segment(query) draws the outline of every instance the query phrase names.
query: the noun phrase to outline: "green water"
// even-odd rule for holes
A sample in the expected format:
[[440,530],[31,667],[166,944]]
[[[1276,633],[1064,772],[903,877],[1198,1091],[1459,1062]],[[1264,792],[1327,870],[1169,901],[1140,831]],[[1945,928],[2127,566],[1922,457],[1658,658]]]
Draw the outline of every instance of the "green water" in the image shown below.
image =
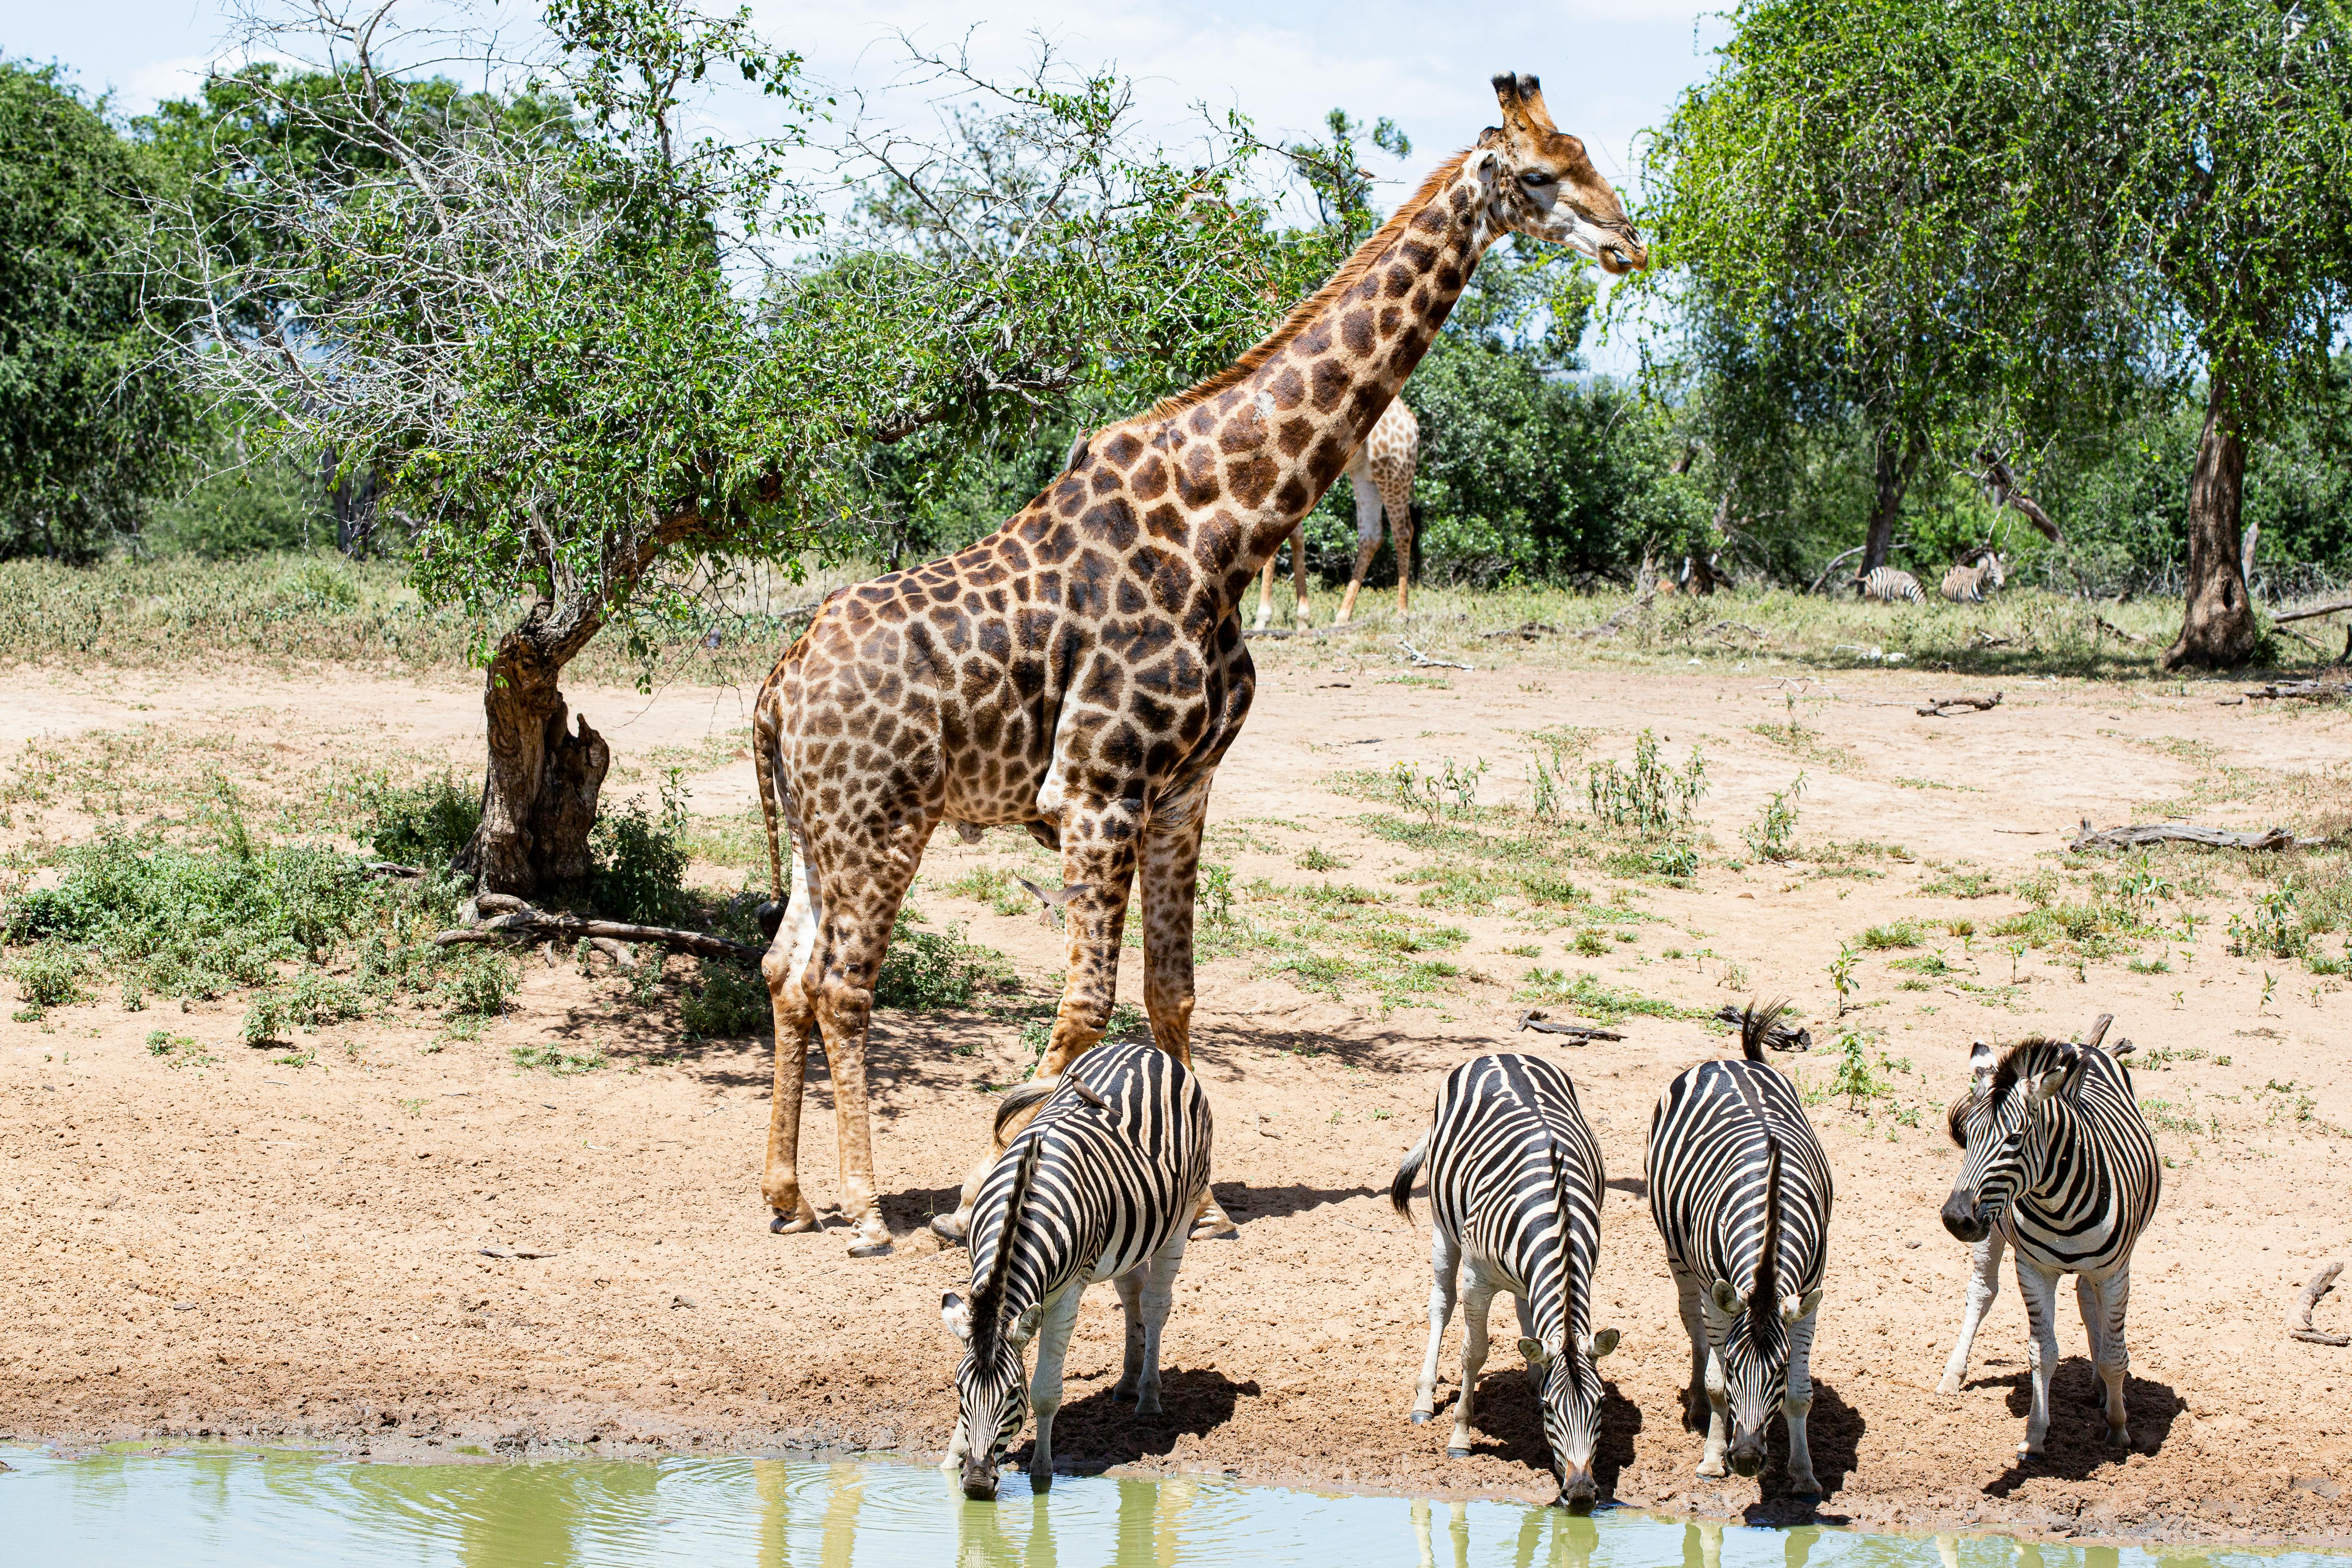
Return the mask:
[[103,1455],[73,1460],[7,1448],[0,1481],[0,1565],[165,1567],[637,1568],[656,1564],[814,1568],[1159,1568],[1296,1564],[1644,1568],[2138,1568],[2158,1563],[2256,1568],[2352,1568],[2352,1559],[2309,1553],[2214,1552],[2210,1555],[2018,1545],[2000,1537],[1906,1538],[1825,1530],[1698,1526],[1613,1509],[1587,1519],[1512,1504],[1336,1496],[1194,1480],[1058,1479],[1049,1497],[1034,1497],[1016,1470],[995,1504],[969,1503],[939,1470],[919,1466],[745,1458],[424,1466],[353,1463],[304,1454],[245,1450]]

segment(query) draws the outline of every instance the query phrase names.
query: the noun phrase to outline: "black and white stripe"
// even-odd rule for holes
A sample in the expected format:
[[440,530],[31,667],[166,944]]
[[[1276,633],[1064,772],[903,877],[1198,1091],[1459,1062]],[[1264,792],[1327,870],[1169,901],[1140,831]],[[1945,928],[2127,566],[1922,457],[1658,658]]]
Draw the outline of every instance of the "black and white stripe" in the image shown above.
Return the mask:
[[1391,1202],[1407,1218],[1412,1182],[1426,1168],[1433,1227],[1430,1337],[1411,1418],[1420,1424],[1432,1416],[1441,1342],[1456,1300],[1458,1273],[1465,1316],[1462,1386],[1448,1455],[1468,1456],[1477,1380],[1487,1352],[1487,1314],[1498,1289],[1516,1297],[1522,1332],[1519,1347],[1538,1386],[1542,1418],[1561,1504],[1589,1510],[1599,1494],[1591,1468],[1603,1389],[1594,1363],[1618,1342],[1617,1331],[1589,1329],[1604,1174],[1598,1148],[1567,1074],[1540,1058],[1503,1053],[1477,1058],[1451,1072],[1439,1092],[1430,1130],[1406,1156],[1391,1185]]
[[1988,551],[1979,555],[1973,563],[1956,563],[1945,574],[1939,585],[1939,594],[1945,600],[1955,603],[1980,603],[1988,591],[2002,588],[2006,582],[2004,563],[1997,553]]
[[1825,1264],[1833,1186],[1826,1157],[1788,1079],[1763,1062],[1763,1047],[1781,1009],[1748,1007],[1741,1019],[1744,1059],[1706,1061],[1674,1079],[1654,1112],[1647,1155],[1647,1189],[1692,1342],[1692,1407],[1704,1396],[1711,1413],[1700,1475],[1722,1476],[1727,1460],[1743,1477],[1757,1474],[1764,1456],[1764,1431],[1776,1405],[1788,1419],[1790,1487],[1798,1494],[1818,1494],[1804,1425],[1811,1404],[1809,1360]]
[[[1009,1094],[998,1111],[999,1125],[1042,1100],[1042,1110],[1011,1142],[981,1184],[969,1231],[973,1299],[942,1296],[942,1318],[966,1348],[955,1374],[960,1415],[944,1468],[959,1468],[966,1495],[985,1500],[996,1495],[998,1461],[1034,1409],[1037,1430],[1029,1468],[1034,1489],[1045,1491],[1052,1480],[1051,1426],[1062,1399],[1062,1363],[1086,1286],[1113,1280],[1127,1316],[1125,1364],[1114,1397],[1135,1399],[1139,1415],[1160,1411],[1159,1342],[1192,1222],[1206,1198],[1210,1174],[1212,1114],[1197,1079],[1176,1058],[1146,1042],[1099,1046],[1076,1058],[1057,1080]],[[1024,1353],[1033,1337],[1038,1344],[1034,1380],[1024,1384]]]
[[1853,578],[1853,585],[1858,596],[1885,603],[1904,601],[1923,606],[1927,601],[1917,580],[1910,574],[1895,568],[1882,565]]
[[2154,1215],[2161,1192],[2160,1162],[2120,1057],[2131,1048],[2126,1040],[2109,1052],[2097,1044],[2110,1021],[2103,1016],[2084,1046],[2033,1037],[1996,1057],[1983,1041],[1971,1045],[1972,1089],[1951,1107],[1947,1121],[1954,1140],[1967,1152],[1962,1169],[1941,1215],[1948,1229],[1975,1250],[1964,1322],[1941,1386],[1943,1392],[1958,1392],[1978,1326],[1995,1295],[2003,1244],[2015,1248],[2017,1279],[2031,1326],[2032,1407],[2021,1453],[2042,1454],[2049,1423],[2049,1386],[2058,1356],[2055,1326],[2058,1279],[2073,1272],[2096,1373],[2105,1384],[2109,1444],[2129,1445],[2124,1390],[2129,1363],[2125,1335],[2131,1250]]

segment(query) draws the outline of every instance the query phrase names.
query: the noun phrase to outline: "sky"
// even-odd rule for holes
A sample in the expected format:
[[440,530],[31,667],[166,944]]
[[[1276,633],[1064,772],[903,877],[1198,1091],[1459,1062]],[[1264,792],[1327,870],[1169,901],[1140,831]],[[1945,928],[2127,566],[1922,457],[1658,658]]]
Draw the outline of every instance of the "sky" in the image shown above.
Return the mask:
[[[808,78],[845,100],[861,93],[885,118],[925,112],[907,78],[902,34],[933,53],[966,48],[985,75],[1010,76],[1030,62],[1042,39],[1072,66],[1114,65],[1136,82],[1141,123],[1174,148],[1196,138],[1201,105],[1217,116],[1238,108],[1273,140],[1318,134],[1327,110],[1340,106],[1362,121],[1388,115],[1412,137],[1412,156],[1399,161],[1361,144],[1388,201],[1399,200],[1430,167],[1498,118],[1487,79],[1504,69],[1538,74],[1557,123],[1584,139],[1601,174],[1632,191],[1644,130],[1662,121],[1682,89],[1706,77],[1726,29],[1719,13],[1669,0],[1561,0],[1441,5],[1392,0],[1292,0],[1282,5],[1164,0],[751,0],[758,26],[771,42],[803,54]],[[61,66],[89,93],[107,92],[117,113],[135,114],[194,89],[210,63],[230,58],[235,26],[223,0],[0,0],[0,54]],[[764,106],[748,96],[719,105],[719,117],[731,131],[758,132]],[[469,8],[477,18],[528,26],[530,6],[484,5]],[[1594,353],[1594,369],[1617,370],[1631,349],[1621,342]]]

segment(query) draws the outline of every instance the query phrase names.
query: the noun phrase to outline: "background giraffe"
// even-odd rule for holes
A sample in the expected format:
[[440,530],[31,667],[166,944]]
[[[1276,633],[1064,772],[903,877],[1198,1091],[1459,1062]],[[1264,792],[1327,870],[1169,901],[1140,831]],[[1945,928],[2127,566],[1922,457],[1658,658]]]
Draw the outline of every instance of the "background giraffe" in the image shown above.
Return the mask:
[[[834,1084],[845,1205],[861,1256],[890,1246],[876,1192],[863,1058],[874,986],[898,910],[937,825],[1020,825],[1063,855],[1068,958],[1066,986],[1037,1073],[1053,1079],[1108,1026],[1130,886],[1140,879],[1148,1012],[1156,1045],[1189,1063],[1194,882],[1211,779],[1248,711],[1255,682],[1237,614],[1250,580],[1342,470],[1427,349],[1490,241],[1510,230],[1571,246],[1618,273],[1647,263],[1633,225],[1576,139],[1554,128],[1532,76],[1493,79],[1506,123],[1438,167],[1328,283],[1239,361],[1198,386],[1095,434],[1065,473],[996,533],[950,557],[832,595],[764,682],[753,710],[753,749],[781,910],[762,967],[774,1009],[776,1065],[763,1192],[781,1231],[817,1226],[795,1169],[808,1032],[820,1028]],[[788,880],[779,847],[779,824],[792,846]],[[1201,1223],[1230,1229],[1212,1201]]]
[[[1407,611],[1413,534],[1410,497],[1418,458],[1420,429],[1417,418],[1400,395],[1393,399],[1344,469],[1351,483],[1356,503],[1359,545],[1351,578],[1334,625],[1349,623],[1355,600],[1381,542],[1384,509],[1394,535],[1398,574],[1398,608],[1401,616]],[[1302,521],[1290,535],[1297,619],[1303,627],[1309,621]],[[1264,630],[1272,615],[1271,596],[1276,557],[1270,554],[1261,574],[1255,627]]]

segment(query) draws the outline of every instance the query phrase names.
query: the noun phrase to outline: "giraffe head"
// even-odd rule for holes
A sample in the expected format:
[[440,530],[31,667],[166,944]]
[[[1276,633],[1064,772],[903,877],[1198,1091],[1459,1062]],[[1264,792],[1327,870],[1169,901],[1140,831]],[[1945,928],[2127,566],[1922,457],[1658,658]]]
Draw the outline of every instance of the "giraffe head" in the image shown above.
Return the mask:
[[1580,139],[1558,130],[1549,113],[1536,76],[1505,74],[1492,78],[1505,123],[1483,132],[1475,155],[1491,158],[1492,218],[1497,228],[1520,232],[1548,242],[1565,244],[1597,261],[1612,275],[1647,267],[1648,255],[1615,190],[1594,170]]

